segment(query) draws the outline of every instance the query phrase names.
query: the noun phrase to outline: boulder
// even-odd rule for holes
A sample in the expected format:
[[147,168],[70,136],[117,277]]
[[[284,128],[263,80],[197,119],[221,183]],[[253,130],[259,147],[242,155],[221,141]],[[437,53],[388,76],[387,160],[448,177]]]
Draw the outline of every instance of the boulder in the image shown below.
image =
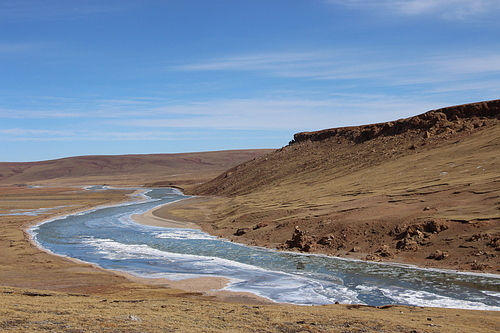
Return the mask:
[[285,243],[281,248],[291,248],[289,249],[295,248],[299,249],[301,251],[309,252],[314,250],[314,246],[312,238],[306,235],[304,231],[302,231],[297,225],[294,230],[294,232],[291,239],[287,240]]
[[333,234],[329,234],[324,236],[317,242],[317,243],[321,245],[330,246],[328,245],[333,245],[335,237]]
[[447,252],[439,251],[441,250],[436,250],[436,251],[428,256],[427,259],[442,260],[446,259],[449,255]]
[[236,236],[241,236],[247,233],[252,229],[248,228],[239,228],[241,229],[237,229],[237,231],[233,234]]
[[397,249],[404,251],[417,251],[421,248],[420,247],[417,241],[412,238],[405,238],[397,242],[396,246],[396,250]]

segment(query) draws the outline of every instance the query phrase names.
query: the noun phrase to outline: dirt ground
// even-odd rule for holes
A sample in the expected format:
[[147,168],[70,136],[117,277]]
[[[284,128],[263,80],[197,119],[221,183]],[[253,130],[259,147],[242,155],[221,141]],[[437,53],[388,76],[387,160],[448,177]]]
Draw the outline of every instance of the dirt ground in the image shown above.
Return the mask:
[[[5,332],[472,332],[498,332],[500,328],[500,317],[499,312],[458,310],[394,306],[374,307],[353,305],[299,306],[260,303],[240,295],[225,300],[179,289],[172,289],[159,284],[148,284],[83,263],[45,253],[32,245],[24,232],[28,226],[54,216],[130,199],[125,191],[83,191],[76,188],[44,188],[2,187],[0,197],[0,331]],[[41,208],[49,209],[44,216],[14,215]]]
[[500,100],[427,112],[422,115],[394,122],[297,134],[295,142],[277,151],[229,170],[215,179],[192,189],[191,194],[219,197],[200,206],[200,211],[196,212],[193,207],[171,209],[170,214],[202,221],[205,231],[242,243],[280,249],[349,257],[375,261],[395,261],[429,267],[500,273]]

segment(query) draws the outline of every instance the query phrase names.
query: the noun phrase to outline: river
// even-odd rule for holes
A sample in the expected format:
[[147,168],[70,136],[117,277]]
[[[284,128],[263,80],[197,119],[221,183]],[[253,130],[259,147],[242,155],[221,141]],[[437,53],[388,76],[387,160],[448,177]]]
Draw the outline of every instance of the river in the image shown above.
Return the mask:
[[[334,302],[364,304],[376,306],[390,304],[487,310],[500,311],[500,275],[476,273],[463,273],[445,270],[425,269],[401,265],[350,260],[326,256],[277,251],[261,248],[245,246],[214,237],[199,230],[162,228],[138,224],[130,217],[134,214],[141,214],[160,205],[188,198],[174,189],[146,189],[141,194],[143,200],[88,211],[52,219],[31,228],[29,232],[39,246],[55,254],[74,258],[98,265],[102,268],[123,271],[143,278],[165,278],[173,280],[204,276],[225,277],[232,281],[224,290],[249,292],[279,302],[306,305],[330,304]],[[106,190],[96,187],[88,190]]]

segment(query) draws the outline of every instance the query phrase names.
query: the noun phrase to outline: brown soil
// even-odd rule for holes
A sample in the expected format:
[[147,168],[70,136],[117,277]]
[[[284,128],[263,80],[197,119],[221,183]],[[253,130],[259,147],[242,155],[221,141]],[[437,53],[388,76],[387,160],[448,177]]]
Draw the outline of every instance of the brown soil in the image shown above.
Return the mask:
[[108,156],[86,156],[65,158],[56,160],[24,163],[4,162],[0,164],[0,185],[13,185],[17,184],[32,185],[55,185],[59,186],[76,185],[100,185],[104,184],[122,186],[144,186],[148,187],[169,186],[188,188],[211,179],[234,166],[273,151],[264,149],[256,150],[238,150],[194,153]]
[[[353,305],[301,306],[258,304],[255,300],[242,295],[226,298],[230,303],[217,298],[203,296],[199,293],[167,288],[162,281],[133,279],[89,265],[46,253],[31,245],[22,230],[28,226],[55,215],[79,211],[94,206],[129,200],[126,191],[105,191],[95,192],[83,191],[73,188],[31,188],[3,187],[0,196],[0,214],[10,214],[14,210],[53,208],[47,216],[0,215],[0,331],[5,332],[161,332],[429,332],[465,332],[478,331],[487,333],[500,331],[500,319],[497,312],[392,306],[374,307]],[[213,281],[196,281],[202,285]]]
[[[192,194],[224,197],[210,201],[210,211],[204,203],[197,219],[204,219],[205,230],[238,242],[281,249],[320,253],[380,261],[397,261],[424,266],[499,273],[500,269],[500,137],[500,100],[430,111],[422,115],[394,122],[297,134],[288,146],[267,155],[231,169],[215,179],[192,190]],[[187,213],[179,208],[170,212],[182,217]]]
[[[224,235],[240,242],[307,251],[356,256],[368,259],[413,262],[418,264],[498,272],[499,204],[499,149],[498,101],[429,112],[424,116],[386,124],[299,134],[289,146],[234,168],[196,191],[200,194],[217,195],[213,200],[174,206],[156,213],[156,217],[167,214],[170,219],[182,216],[187,220],[204,221],[201,226],[214,234]],[[145,281],[46,253],[31,245],[23,229],[48,217],[129,199],[126,191],[84,192],[74,188],[46,188],[2,187],[0,195],[0,214],[7,214],[13,210],[52,208],[47,216],[0,215],[0,330],[7,332],[441,332],[500,332],[500,316],[497,312],[405,307],[399,306],[374,307],[351,305],[310,306],[266,305],[242,295],[224,298],[233,302],[222,302],[222,296],[208,297],[200,293],[168,288],[166,281]],[[195,177],[187,176],[173,179],[186,164],[179,162],[171,170],[166,163],[153,167],[138,156],[135,164],[120,164],[96,157],[55,161],[52,165],[0,163],[3,184],[21,183],[137,185],[147,183],[158,185],[192,184],[208,178],[216,169],[194,169]],[[59,167],[69,162],[72,168]],[[198,159],[187,164],[200,164]]]

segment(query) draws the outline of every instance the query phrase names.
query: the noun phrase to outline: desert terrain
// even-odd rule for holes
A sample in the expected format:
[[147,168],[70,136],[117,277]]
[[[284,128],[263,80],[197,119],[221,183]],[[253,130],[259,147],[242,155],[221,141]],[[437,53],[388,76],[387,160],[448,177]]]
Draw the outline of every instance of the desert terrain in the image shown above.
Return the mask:
[[[373,307],[353,305],[299,306],[272,304],[235,293],[207,297],[204,292],[186,291],[182,289],[217,288],[222,286],[205,285],[204,281],[190,281],[176,289],[163,281],[147,281],[100,269],[94,266],[44,252],[31,244],[24,230],[28,227],[54,216],[77,212],[92,207],[130,200],[131,191],[118,190],[98,191],[86,191],[73,187],[50,187],[38,188],[16,187],[3,187],[0,202],[0,320],[0,331],[5,332],[230,332],[469,332],[476,330],[483,332],[497,332],[500,328],[498,312],[392,306]],[[40,215],[21,215],[22,212],[37,211],[41,208],[49,209]],[[13,210],[20,215],[9,214]]]
[[0,162],[0,186],[7,185],[48,185],[53,186],[82,185],[143,186],[147,187],[172,186],[187,188],[208,181],[230,168],[252,159],[267,154],[273,150],[267,149],[256,149],[254,150],[237,150],[210,152],[170,154],[81,156],[46,161],[32,162]]
[[192,206],[185,210],[179,208],[171,213],[201,221],[206,231],[238,242],[274,248],[357,258],[366,260],[403,262],[422,266],[500,273],[500,100],[430,111],[418,116],[387,123],[296,134],[294,140],[286,147],[233,168],[211,181],[192,189],[189,193],[221,197],[202,206],[198,216]]
[[[59,172],[35,172],[43,163],[34,168],[3,163],[0,203],[0,330],[7,332],[469,332],[498,332],[500,328],[499,312],[392,306],[375,307],[354,305],[298,306],[274,304],[236,293],[215,294],[210,290],[222,287],[198,281],[176,286],[165,281],[145,281],[44,252],[34,246],[25,232],[26,228],[54,216],[130,200],[131,190],[85,191],[75,185],[103,184],[130,186],[145,185],[181,186],[189,193],[205,197],[162,207],[150,213],[149,217],[172,220],[180,223],[195,222],[203,229],[238,242],[281,249],[357,257],[368,260],[397,261],[425,266],[498,273],[499,265],[500,210],[499,161],[499,100],[439,110],[390,123],[297,134],[289,145],[278,150],[247,155],[213,180],[196,187],[214,174],[214,170],[201,171],[178,182],[172,176],[182,173],[183,163],[178,164],[169,171],[148,175],[154,168],[142,172],[140,160],[135,167],[119,169],[97,166],[87,157],[69,169],[54,168],[67,162],[53,163],[50,168]],[[46,186],[34,188],[12,184],[41,184]],[[75,175],[73,167],[86,166]]]

